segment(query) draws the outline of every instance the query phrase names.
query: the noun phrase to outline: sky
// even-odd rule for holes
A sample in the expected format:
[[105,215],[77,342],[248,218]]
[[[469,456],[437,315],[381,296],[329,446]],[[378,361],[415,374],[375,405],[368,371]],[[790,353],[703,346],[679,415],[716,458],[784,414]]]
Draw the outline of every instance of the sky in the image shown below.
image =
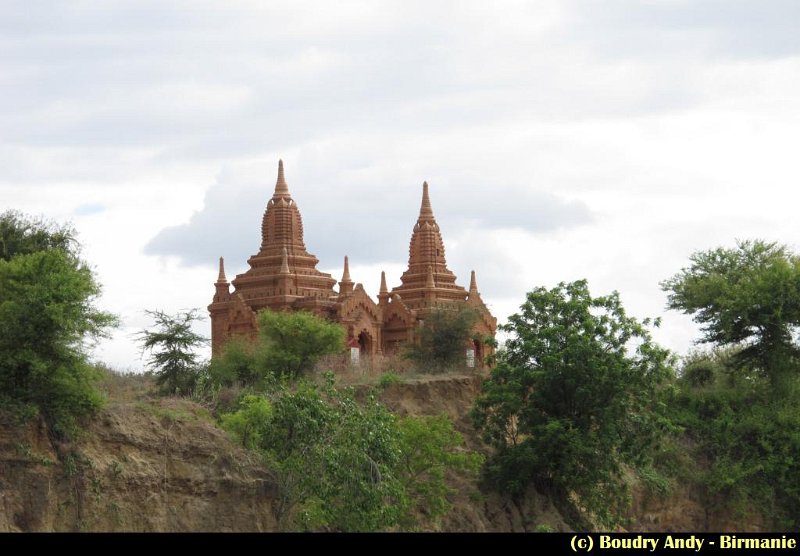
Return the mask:
[[[306,245],[320,260],[319,268],[340,278],[344,254],[350,257],[351,276],[375,297],[383,269],[391,287],[399,285],[425,179],[444,238],[448,265],[465,287],[474,268],[483,298],[501,322],[516,311],[532,288],[585,278],[594,296],[618,291],[628,312],[640,318],[663,317],[654,339],[681,355],[692,349],[699,332],[688,316],[666,310],[666,295],[658,284],[687,266],[690,253],[759,237],[798,248],[800,97],[800,1],[762,0],[317,1],[85,0],[68,2],[0,0],[0,211],[12,209],[74,225],[104,292],[97,305],[120,316],[121,326],[94,348],[93,356],[122,371],[140,371],[144,363],[134,335],[153,323],[144,310],[205,309],[212,299],[218,256],[224,256],[229,279],[247,269],[246,259],[259,250],[261,216],[275,185],[278,158],[284,159],[287,181],[304,219]],[[196,329],[210,335],[207,317]]]

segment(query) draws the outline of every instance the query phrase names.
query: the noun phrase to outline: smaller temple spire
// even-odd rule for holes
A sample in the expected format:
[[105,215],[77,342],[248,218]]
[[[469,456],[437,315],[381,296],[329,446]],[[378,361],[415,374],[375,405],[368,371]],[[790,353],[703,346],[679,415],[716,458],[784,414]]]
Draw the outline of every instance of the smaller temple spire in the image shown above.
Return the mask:
[[280,271],[280,274],[290,274],[288,263],[288,253],[286,247],[282,247],[282,259]]
[[220,284],[227,284],[227,279],[225,274],[224,265],[224,258],[220,256],[219,261],[219,273],[217,283]]
[[219,273],[218,278],[215,284],[215,294],[213,299],[213,303],[227,302],[230,298],[230,285],[227,280],[224,269],[224,261],[223,257],[220,257],[219,262]]
[[384,306],[389,302],[389,293],[386,280],[386,276],[385,271],[381,271],[381,283],[379,292],[378,297],[379,305]]
[[282,159],[280,159],[278,167],[278,173],[275,190],[274,196],[280,196],[289,195],[288,185],[285,179],[284,172],[284,168]]
[[380,294],[388,294],[388,289],[386,279],[385,271],[382,271],[381,274]]
[[354,284],[350,277],[349,264],[349,257],[345,255],[344,262],[344,269],[342,278],[339,284],[339,295],[348,295],[352,293]]
[[473,269],[471,272],[471,279],[470,283],[469,292],[470,296],[477,295],[478,293],[477,282],[476,277],[476,273]]
[[436,287],[434,277],[433,269],[432,265],[428,265],[427,277],[426,284],[426,289],[433,289]]
[[341,282],[351,282],[351,280],[349,268],[349,257],[345,255],[344,260],[344,270]]
[[429,195],[429,186],[426,180],[423,183],[423,194],[419,217],[422,219],[433,219],[434,217]]

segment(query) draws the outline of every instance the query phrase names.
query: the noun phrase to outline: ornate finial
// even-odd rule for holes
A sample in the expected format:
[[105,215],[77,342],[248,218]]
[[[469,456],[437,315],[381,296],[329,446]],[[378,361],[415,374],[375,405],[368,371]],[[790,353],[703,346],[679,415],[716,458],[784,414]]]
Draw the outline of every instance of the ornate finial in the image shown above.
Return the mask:
[[344,256],[344,270],[341,282],[348,283],[352,282],[351,281],[350,273],[349,268],[349,260],[348,256]]
[[281,265],[280,274],[290,274],[288,263],[288,253],[286,247],[282,247],[282,261]]
[[223,284],[228,282],[227,281],[227,280],[224,269],[224,258],[220,256],[219,261],[219,273],[217,283]]
[[423,194],[420,212],[420,220],[424,217],[434,218],[434,216],[429,196],[429,186],[426,180],[423,184]]
[[388,289],[386,279],[385,271],[381,271],[381,279],[380,292],[378,293],[384,294],[388,294]]
[[471,279],[469,291],[470,295],[477,294],[478,294],[478,291],[476,277],[476,272],[472,269],[471,275]]
[[429,289],[433,289],[436,287],[434,277],[433,269],[432,265],[428,265],[428,271],[427,275],[426,288]]
[[278,173],[275,190],[274,196],[289,195],[289,191],[288,186],[285,179],[284,172],[283,160],[279,160]]

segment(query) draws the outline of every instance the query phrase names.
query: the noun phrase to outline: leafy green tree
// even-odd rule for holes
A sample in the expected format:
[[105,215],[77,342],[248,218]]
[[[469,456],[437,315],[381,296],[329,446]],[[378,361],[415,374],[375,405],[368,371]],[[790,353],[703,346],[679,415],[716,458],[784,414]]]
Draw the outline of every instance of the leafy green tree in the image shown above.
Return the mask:
[[482,455],[463,449],[464,439],[454,428],[452,420],[445,414],[434,416],[407,416],[396,421],[400,436],[401,455],[401,470],[400,474],[413,510],[418,513],[427,515],[429,519],[436,520],[446,515],[452,506],[448,498],[455,491],[446,484],[447,473],[456,473],[471,478],[478,474],[484,459]]
[[431,371],[440,372],[450,368],[465,366],[465,346],[472,337],[472,331],[478,316],[475,310],[462,304],[450,304],[436,307],[426,316],[422,325],[417,332],[417,342],[407,345],[407,356],[419,366]]
[[258,313],[259,332],[260,336],[256,352],[256,364],[262,376],[267,372],[271,372],[288,377],[293,378],[311,369],[319,359],[326,355],[344,351],[345,345],[345,331],[339,324],[329,322],[308,312],[277,312],[265,310]]
[[96,374],[89,363],[86,347],[93,341],[106,335],[106,330],[117,322],[114,316],[95,308],[94,303],[101,290],[88,266],[79,257],[79,247],[71,228],[27,218],[14,211],[0,214],[0,396],[9,403],[36,407],[44,416],[53,435],[65,437],[76,432],[79,419],[95,411],[103,401],[94,386]]
[[626,314],[617,293],[592,299],[585,279],[548,290],[540,287],[528,293],[526,301],[502,328],[511,335],[473,410],[475,424],[496,450],[487,467],[488,475],[501,490],[520,496],[531,484],[547,490],[568,507],[573,493],[579,497],[580,505],[602,524],[613,525],[624,510],[627,500],[622,464],[635,467],[647,464],[648,449],[658,438],[664,422],[660,404],[661,388],[672,377],[672,356],[653,342],[645,321],[641,323]]
[[222,424],[243,444],[260,452],[276,475],[279,496],[274,507],[276,516],[283,529],[342,531],[375,531],[414,527],[419,514],[436,520],[451,508],[447,498],[452,493],[443,480],[449,474],[471,475],[476,473],[482,457],[463,449],[463,440],[446,416],[398,419],[372,397],[358,402],[352,389],[336,389],[329,374],[328,381],[323,388],[302,381],[293,388],[279,384],[263,398],[246,395],[236,412],[222,416]]
[[661,284],[668,293],[668,307],[692,315],[694,320],[702,325],[702,342],[726,346],[739,346],[737,360],[740,369],[752,368],[766,376],[781,390],[786,377],[797,372],[799,350],[795,339],[800,320],[800,258],[784,246],[758,240],[739,242],[736,249],[721,248],[695,253],[690,257],[691,265]]
[[145,312],[155,320],[156,330],[142,330],[137,337],[143,352],[148,351],[150,355],[146,363],[156,371],[156,383],[165,394],[190,394],[202,369],[195,350],[207,343],[207,339],[193,330],[192,326],[194,322],[200,320],[197,309],[187,311],[179,312],[173,316],[159,310]]
[[270,396],[269,411],[254,403],[251,396],[246,397],[239,411],[223,418],[223,425],[243,440],[245,427],[250,431],[249,438],[261,452],[276,474],[279,487],[279,499],[275,506],[276,515],[283,528],[304,530],[369,531],[384,530],[396,525],[405,509],[404,492],[396,471],[400,453],[393,415],[372,399],[360,405],[349,390],[339,391],[330,384],[323,391],[303,381],[294,390],[280,385]]
[[16,211],[6,211],[0,215],[0,259],[7,261],[18,255],[27,255],[44,251],[59,251],[78,264],[80,247],[76,239],[76,231],[68,225],[61,225],[38,218],[27,217]]

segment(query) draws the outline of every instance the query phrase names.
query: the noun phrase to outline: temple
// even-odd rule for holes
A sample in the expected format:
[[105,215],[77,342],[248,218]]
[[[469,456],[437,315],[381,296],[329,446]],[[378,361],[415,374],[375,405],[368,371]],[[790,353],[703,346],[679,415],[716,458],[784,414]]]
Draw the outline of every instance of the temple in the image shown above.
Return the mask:
[[[229,283],[225,274],[223,257],[219,262],[219,274],[212,303],[208,306],[212,325],[212,354],[218,356],[229,338],[234,335],[255,338],[257,331],[256,312],[265,309],[284,311],[306,310],[345,326],[349,345],[358,345],[364,356],[396,353],[403,343],[415,341],[415,332],[433,308],[452,303],[465,304],[477,310],[479,316],[472,337],[495,337],[496,321],[482,300],[477,287],[476,274],[472,272],[469,291],[457,284],[455,275],[447,268],[443,239],[432,209],[427,182],[423,183],[422,203],[410,242],[408,267],[401,277],[401,284],[389,291],[384,272],[376,303],[365,291],[362,285],[352,282],[348,257],[344,256],[344,270],[336,291],[337,282],[332,276],[317,270],[318,259],[308,251],[304,242],[302,219],[297,205],[291,196],[280,160],[275,190],[267,205],[261,228],[261,244],[259,252],[248,259],[249,269]],[[465,347],[480,365],[491,349],[480,341],[465,338]]]

